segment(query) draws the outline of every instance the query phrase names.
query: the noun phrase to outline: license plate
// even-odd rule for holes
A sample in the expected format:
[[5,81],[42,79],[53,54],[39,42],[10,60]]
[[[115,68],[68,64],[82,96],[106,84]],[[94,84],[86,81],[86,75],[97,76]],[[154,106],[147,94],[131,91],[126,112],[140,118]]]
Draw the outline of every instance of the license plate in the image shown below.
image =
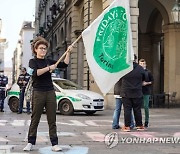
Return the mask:
[[101,102],[97,102],[97,106],[103,106],[103,103]]

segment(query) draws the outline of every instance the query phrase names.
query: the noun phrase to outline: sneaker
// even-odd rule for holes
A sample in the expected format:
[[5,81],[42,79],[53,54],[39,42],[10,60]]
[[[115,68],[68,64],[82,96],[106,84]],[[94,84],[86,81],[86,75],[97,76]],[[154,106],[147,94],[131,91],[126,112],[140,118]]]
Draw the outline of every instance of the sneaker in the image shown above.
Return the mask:
[[23,150],[24,151],[32,151],[33,147],[34,146],[30,143],[29,142]]
[[58,145],[54,145],[53,147],[52,145],[52,151],[56,152],[61,151],[62,151],[62,147],[61,149]]
[[134,123],[130,125],[130,129],[133,130],[135,128],[135,124]]
[[136,127],[138,131],[144,131],[145,130],[144,126],[138,126]]
[[125,132],[130,132],[130,127],[128,127],[124,126],[121,130]]
[[119,126],[115,126],[117,127],[112,127],[112,129],[121,129],[121,127]]
[[27,112],[28,115],[32,114],[30,113],[32,112]]
[[133,130],[135,127],[136,126],[130,126],[130,130]]
[[145,126],[147,129],[148,125],[148,122],[145,122],[144,124],[144,128]]

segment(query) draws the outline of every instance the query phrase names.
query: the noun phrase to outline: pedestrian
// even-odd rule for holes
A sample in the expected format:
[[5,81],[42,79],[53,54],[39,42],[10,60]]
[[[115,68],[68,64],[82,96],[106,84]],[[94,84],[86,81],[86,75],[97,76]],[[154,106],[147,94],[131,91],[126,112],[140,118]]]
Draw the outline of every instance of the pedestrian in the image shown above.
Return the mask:
[[[19,100],[19,105],[17,114],[22,114],[24,101],[25,90],[30,78],[30,76],[27,72],[26,68],[24,67],[21,68],[21,73],[18,78],[17,84],[18,84],[20,89]],[[27,101],[26,104],[27,114],[30,114],[30,101]]]
[[145,116],[145,120],[144,127],[147,128],[149,124],[149,100],[151,93],[152,89],[153,77],[151,73],[146,67],[146,63],[145,59],[140,59],[139,61],[139,65],[143,67],[145,72],[145,82],[144,80],[142,89],[143,95],[143,100],[144,106]]
[[32,85],[33,89],[32,102],[32,112],[31,121],[28,134],[28,143],[24,149],[22,150],[27,151],[31,151],[36,142],[37,132],[38,125],[44,108],[46,109],[47,119],[49,127],[49,135],[52,146],[52,151],[59,151],[63,150],[58,146],[58,141],[56,123],[56,110],[57,108],[55,92],[53,85],[51,76],[51,72],[57,68],[55,67],[61,68],[65,68],[67,67],[69,63],[70,51],[72,50],[72,46],[68,46],[68,51],[64,60],[64,62],[60,62],[57,66],[56,61],[49,59],[45,58],[49,44],[44,38],[39,36],[39,37],[35,38],[33,42],[32,43],[32,51],[35,55],[35,57],[29,61],[30,75],[32,74]]
[[137,63],[137,58],[135,54],[134,59],[133,66],[133,70],[124,76],[122,77],[122,81],[121,90],[120,94],[122,98],[122,101],[124,109],[124,114],[125,126],[120,130],[125,131],[130,131],[131,118],[131,114],[132,110],[133,109],[136,125],[137,130],[144,130],[144,127],[142,123],[142,119],[141,106],[143,101],[142,86],[142,82],[143,82],[145,77],[144,73],[144,69]]
[[4,100],[6,96],[6,85],[8,84],[8,80],[7,76],[4,75],[4,71],[0,71],[0,112],[4,112]]
[[[114,112],[113,117],[112,129],[119,129],[121,128],[119,124],[120,117],[121,113],[122,103],[122,97],[120,96],[121,80],[120,80],[115,84],[114,89],[114,93],[115,101],[116,103]],[[133,129],[135,125],[134,122],[134,117],[132,112],[131,117],[131,122],[130,129]]]

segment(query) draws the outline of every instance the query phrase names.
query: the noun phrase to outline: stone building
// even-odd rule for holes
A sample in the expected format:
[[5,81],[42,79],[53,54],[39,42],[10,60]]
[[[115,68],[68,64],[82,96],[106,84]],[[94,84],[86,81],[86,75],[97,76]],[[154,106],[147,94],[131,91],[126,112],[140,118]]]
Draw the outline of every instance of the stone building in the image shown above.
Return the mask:
[[0,71],[4,71],[4,54],[5,50],[8,46],[8,44],[6,40],[6,38],[1,37],[2,25],[2,20],[0,17]]
[[13,60],[12,58],[13,67],[12,72],[13,70],[13,83],[16,82],[21,72],[20,69],[23,67],[25,67],[27,70],[29,66],[29,60],[34,57],[33,56],[31,48],[30,42],[33,38],[33,37],[35,30],[34,26],[32,21],[24,21],[23,23],[19,34],[20,38],[17,43],[16,48],[13,54]]
[[[146,59],[149,70],[153,73],[154,78],[153,93],[156,94],[164,92],[168,93],[173,92],[177,92],[177,99],[180,100],[180,52],[178,52],[180,45],[177,40],[180,40],[180,33],[179,14],[177,14],[178,19],[175,23],[175,18],[172,17],[172,10],[179,11],[179,3],[173,10],[176,0],[130,0],[130,5],[131,23],[133,39],[133,46],[135,53],[139,56],[137,57]],[[48,57],[57,60],[64,52],[69,44],[71,44],[81,33],[104,9],[108,7],[113,0],[36,0],[36,12],[35,19],[36,35],[43,35],[50,43],[50,48],[48,52]],[[68,70],[60,70],[60,71],[64,77],[74,81],[88,89],[98,92],[100,92],[90,73],[86,59],[82,40],[78,42],[71,55],[71,61]],[[106,106],[111,107],[113,100],[112,91],[105,96],[106,100]]]

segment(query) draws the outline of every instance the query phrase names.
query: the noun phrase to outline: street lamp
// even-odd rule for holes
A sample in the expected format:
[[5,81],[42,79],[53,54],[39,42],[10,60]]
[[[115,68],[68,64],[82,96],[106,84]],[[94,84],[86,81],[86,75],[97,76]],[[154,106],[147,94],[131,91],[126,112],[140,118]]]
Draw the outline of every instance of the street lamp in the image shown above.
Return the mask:
[[176,1],[173,7],[171,12],[173,21],[175,23],[180,23],[180,0],[176,0]]

